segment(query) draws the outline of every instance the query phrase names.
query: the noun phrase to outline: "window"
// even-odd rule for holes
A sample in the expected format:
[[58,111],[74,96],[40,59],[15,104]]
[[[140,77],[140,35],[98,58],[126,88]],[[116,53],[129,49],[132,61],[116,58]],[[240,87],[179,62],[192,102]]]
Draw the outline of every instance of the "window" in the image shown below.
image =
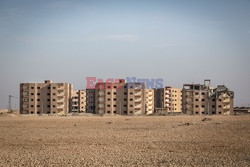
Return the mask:
[[40,105],[37,105],[37,107],[40,107]]
[[113,87],[116,88],[116,86]]
[[116,111],[113,112],[116,113]]
[[108,92],[106,93],[109,95],[112,93]]
[[49,89],[50,89],[50,87],[46,87]]
[[195,93],[195,95],[199,95],[199,93]]
[[130,107],[133,107],[133,105],[130,105]]
[[31,93],[31,95],[34,95],[34,93]]
[[47,111],[47,114],[50,114],[50,111]]
[[31,109],[32,108],[35,106],[31,105]]
[[199,101],[199,99],[195,99],[195,101]]
[[115,107],[116,107],[116,105],[112,105]]
[[53,93],[53,95],[56,95],[56,93]]
[[127,105],[124,105],[124,107],[127,107]]
[[127,101],[126,97],[125,99],[124,97],[124,101]]
[[107,105],[107,107],[110,107],[110,105]]
[[130,95],[133,95],[133,92],[130,92]]
[[205,101],[205,99],[202,99],[202,101]]
[[204,104],[203,106],[202,104],[202,108],[205,108]]
[[31,114],[34,114],[33,110],[32,112],[31,110]]
[[122,112],[125,114],[127,114],[127,111]]
[[53,109],[54,108],[57,106],[53,105]]
[[48,103],[50,100],[51,99],[47,99]]
[[116,92],[114,92],[114,95],[116,95]]
[[212,105],[212,108],[215,108],[215,105]]
[[212,101],[215,101],[215,99],[212,99]]
[[132,97],[130,100],[131,101],[133,101]]
[[221,108],[223,106],[219,105],[218,107]]
[[40,87],[37,87],[37,89],[40,89]]
[[53,101],[56,101],[54,98]]
[[106,99],[109,101],[110,101],[110,98]]
[[219,101],[222,101],[220,98]]
[[196,105],[195,107],[198,108],[200,106]]
[[47,105],[48,108],[50,108],[50,105]]
[[115,101],[116,101],[116,98],[112,99]]
[[34,87],[31,87],[31,89],[34,89]]
[[202,95],[205,95],[204,91],[203,93],[202,91]]
[[40,101],[40,99],[37,99],[37,101]]
[[31,99],[31,101],[34,101],[34,99]]
[[50,93],[47,93],[47,95],[50,95]]
[[[53,87],[53,89],[56,89],[56,87]],[[78,92],[77,91],[77,93],[78,93]]]
[[133,112],[134,111],[130,111],[131,115]]
[[196,110],[195,114],[199,114],[198,110],[197,112]]
[[124,95],[127,95],[127,92],[124,92]]
[[107,113],[110,113],[110,111],[107,111]]
[[124,86],[125,89],[128,87]]
[[37,93],[38,97],[40,94],[41,93]]

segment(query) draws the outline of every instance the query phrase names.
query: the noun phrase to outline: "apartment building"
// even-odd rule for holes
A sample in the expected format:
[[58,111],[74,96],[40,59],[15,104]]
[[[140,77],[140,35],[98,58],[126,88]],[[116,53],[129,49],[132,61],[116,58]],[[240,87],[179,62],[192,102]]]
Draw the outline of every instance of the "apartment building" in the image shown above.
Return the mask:
[[155,91],[155,110],[158,114],[158,112],[169,113],[181,113],[182,111],[182,89],[170,87],[171,86],[168,86],[163,88],[157,89]]
[[205,79],[204,84],[185,84],[184,83],[182,92],[183,94],[183,113],[191,115],[201,115],[205,114],[209,115],[214,114],[232,114],[233,112],[233,108],[234,92],[230,91],[226,86],[222,85],[218,85],[215,89],[211,86],[210,85],[210,80],[206,80]]
[[70,100],[72,95],[72,85],[69,83],[54,83],[50,80],[45,80],[45,82],[43,83],[21,83],[20,86],[20,114],[66,114],[70,112],[71,110]]
[[87,113],[91,113],[95,114],[95,89],[86,89],[86,111]]
[[86,111],[86,91],[84,90],[80,90],[76,91],[73,91],[72,93],[71,104],[72,108],[71,111],[74,112],[81,113],[85,113]]
[[125,83],[125,79],[120,79],[119,82],[115,83],[98,83],[96,84],[95,95],[95,113],[102,114],[111,114],[132,115],[149,114],[153,113],[154,109],[154,91],[149,89],[146,89],[146,84],[144,83]]
[[153,114],[154,112],[154,90],[152,89],[146,89],[146,106],[145,111],[146,109],[146,114]]

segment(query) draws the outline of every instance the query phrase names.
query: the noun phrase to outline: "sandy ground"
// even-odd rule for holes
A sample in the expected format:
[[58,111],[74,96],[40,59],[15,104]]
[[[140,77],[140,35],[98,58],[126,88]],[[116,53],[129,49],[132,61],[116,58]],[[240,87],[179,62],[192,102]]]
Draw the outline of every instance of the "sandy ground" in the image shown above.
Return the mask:
[[89,117],[77,116],[66,117],[38,116],[13,116],[11,117],[0,117],[0,166],[105,166],[241,166],[250,166],[250,116],[209,116],[207,120],[201,121],[206,117],[196,116],[150,116],[138,117],[106,116],[102,117],[96,116]]

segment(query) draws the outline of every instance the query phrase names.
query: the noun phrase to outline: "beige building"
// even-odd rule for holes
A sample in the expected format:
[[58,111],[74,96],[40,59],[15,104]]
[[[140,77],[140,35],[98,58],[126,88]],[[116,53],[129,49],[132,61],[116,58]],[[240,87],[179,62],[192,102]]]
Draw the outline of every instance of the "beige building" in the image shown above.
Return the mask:
[[84,90],[80,90],[76,91],[73,91],[72,93],[71,104],[72,108],[71,111],[74,112],[81,113],[85,113],[86,111],[86,91]]
[[68,83],[53,83],[49,80],[45,80],[45,82],[43,83],[21,83],[20,86],[20,114],[66,114],[70,112],[71,110],[70,100],[72,95],[72,85]]
[[153,114],[154,112],[154,90],[152,89],[146,89],[146,107],[145,111],[146,109],[146,114]]
[[147,90],[146,87],[145,83],[125,83],[125,79],[120,79],[118,83],[98,83],[96,84],[95,95],[95,113],[100,114],[111,114],[132,115],[149,114],[153,112],[154,110],[154,99],[153,90]]
[[183,113],[193,115],[200,115],[205,114],[209,115],[214,114],[232,114],[233,112],[233,108],[234,92],[230,91],[228,88],[223,85],[216,86],[218,87],[214,89],[214,88],[210,86],[210,80],[205,80],[203,85],[201,84],[184,84],[182,92],[183,92]]
[[158,114],[160,112],[167,113],[181,113],[182,111],[182,89],[170,87],[171,86],[166,86],[168,87],[157,89],[155,91],[155,110]]

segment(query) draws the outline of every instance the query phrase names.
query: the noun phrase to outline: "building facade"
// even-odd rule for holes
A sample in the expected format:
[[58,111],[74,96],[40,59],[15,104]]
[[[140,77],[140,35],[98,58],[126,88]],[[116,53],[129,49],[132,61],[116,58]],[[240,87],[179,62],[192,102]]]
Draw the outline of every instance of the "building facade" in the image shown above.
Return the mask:
[[72,111],[71,110],[70,100],[72,95],[72,85],[68,83],[53,83],[49,80],[45,80],[45,82],[43,83],[21,83],[20,86],[20,114],[67,114]]
[[86,89],[86,111],[87,113],[91,113],[95,114],[95,89]]
[[184,83],[182,92],[183,94],[183,112],[184,114],[195,115],[200,115],[207,114],[205,115],[220,114],[232,114],[233,112],[233,108],[234,92],[230,91],[228,88],[223,85],[218,85],[215,89],[211,86],[210,85],[210,80],[206,80],[205,79],[204,84],[185,84]]
[[134,115],[149,114],[153,113],[154,109],[154,91],[152,90],[146,89],[146,84],[144,83],[125,83],[125,79],[121,79],[116,83],[98,83],[96,84],[95,95],[95,113],[100,114],[111,114],[130,115]]
[[157,89],[155,91],[155,111],[156,113],[160,112],[165,113],[182,113],[182,89],[170,87],[171,86],[168,86],[163,88]]
[[72,108],[71,110],[72,112],[81,113],[86,113],[86,91],[84,90],[79,90],[77,91],[73,91],[72,93],[71,104]]

